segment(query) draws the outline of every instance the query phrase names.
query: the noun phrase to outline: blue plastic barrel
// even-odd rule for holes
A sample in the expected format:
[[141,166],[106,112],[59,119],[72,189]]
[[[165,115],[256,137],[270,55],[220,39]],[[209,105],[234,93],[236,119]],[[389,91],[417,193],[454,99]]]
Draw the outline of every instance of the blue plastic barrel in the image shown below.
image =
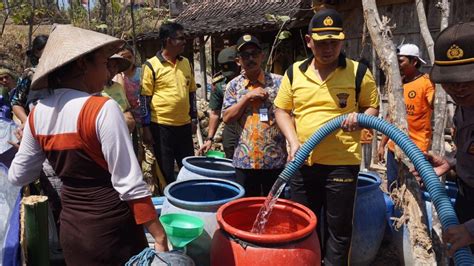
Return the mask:
[[381,180],[377,173],[371,172],[360,172],[358,177],[357,192],[354,211],[353,228],[351,247],[350,262],[351,265],[370,265],[376,256],[383,238],[387,221],[386,218],[386,208],[383,193],[380,188]]
[[386,225],[385,236],[391,237],[391,236],[393,232],[393,222],[391,218],[392,217],[394,216],[394,211],[395,207],[393,202],[389,195],[387,193],[383,193],[384,198],[386,207],[386,217],[387,223]]
[[220,158],[197,156],[185,157],[182,161],[183,165],[177,177],[177,181],[185,180],[203,178],[217,178],[234,181],[235,179],[235,170],[232,164],[232,160],[224,158]]
[[163,204],[161,214],[176,213],[182,213],[187,214],[201,218],[204,222],[204,231],[200,237],[188,244],[186,254],[192,258],[196,263],[196,265],[210,265],[210,250],[212,238],[218,227],[216,217],[216,213],[219,207],[228,202],[243,197],[245,193],[244,187],[229,180],[204,178],[200,179],[177,181],[170,184],[165,188],[164,193],[166,198]]
[[[393,240],[398,251],[399,257],[399,261],[404,265],[414,265],[414,256],[411,247],[409,230],[405,224],[398,230],[394,230],[394,236]],[[425,222],[430,233],[432,230],[432,216],[434,208],[432,203],[430,194],[426,191],[422,191],[422,198],[425,204],[426,213]],[[456,183],[448,181],[444,184],[449,198],[454,207],[458,190]],[[396,217],[400,217],[402,212],[402,211],[396,208],[394,215]]]
[[162,206],[165,199],[165,197],[152,197],[152,202],[156,211],[157,215],[160,215],[161,213]]

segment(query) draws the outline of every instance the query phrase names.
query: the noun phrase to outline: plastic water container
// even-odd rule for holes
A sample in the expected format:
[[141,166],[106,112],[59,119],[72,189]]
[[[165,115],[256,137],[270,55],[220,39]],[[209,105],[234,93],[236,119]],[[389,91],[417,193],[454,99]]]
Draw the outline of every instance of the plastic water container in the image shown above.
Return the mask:
[[261,265],[266,266],[286,265],[291,266],[317,266],[321,264],[320,246],[316,230],[317,220],[315,215],[309,208],[289,200],[278,199],[272,211],[263,233],[259,234],[251,233],[252,226],[259,211],[265,201],[265,197],[247,197],[224,204],[218,211],[217,217],[220,227],[213,238],[211,256],[211,265],[216,266],[226,265],[243,266]]
[[373,172],[360,172],[358,177],[357,192],[354,211],[353,226],[350,260],[351,265],[370,265],[375,258],[382,242],[387,222],[387,215],[385,202],[382,190],[380,188],[381,180],[377,173]]
[[17,198],[19,195],[20,187],[17,187],[10,184],[7,179],[8,173],[8,168],[0,162],[0,244],[1,248],[0,257],[0,265],[2,264],[3,256],[5,249],[7,249],[6,244],[7,233],[9,226],[10,217],[14,209]]
[[226,203],[240,198],[244,196],[245,192],[244,188],[240,185],[232,181],[217,179],[202,178],[202,179],[187,180],[177,181],[170,184],[165,188],[164,192],[166,199],[163,203],[161,214],[163,215],[171,213],[177,213],[188,214],[199,218],[204,221],[204,231],[201,236],[187,245],[186,250],[187,255],[191,257],[197,265],[209,265],[210,255],[209,255],[212,239],[218,227],[216,217],[216,213],[219,207]]
[[177,181],[193,179],[206,178],[216,178],[234,181],[235,179],[235,170],[232,164],[232,160],[223,158],[219,158],[198,156],[185,157],[182,161],[183,165],[177,177]]
[[17,127],[17,126],[12,120],[0,117],[0,154],[3,153],[12,147],[13,146],[8,143],[8,141],[14,142],[18,142],[17,138],[15,137],[14,133]]

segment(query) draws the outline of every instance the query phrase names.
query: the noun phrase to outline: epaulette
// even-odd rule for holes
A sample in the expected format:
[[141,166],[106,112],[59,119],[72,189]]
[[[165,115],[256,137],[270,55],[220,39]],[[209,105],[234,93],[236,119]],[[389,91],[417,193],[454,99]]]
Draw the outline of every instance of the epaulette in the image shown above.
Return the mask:
[[223,73],[219,72],[215,74],[212,79],[212,84],[214,84],[214,85],[224,80],[226,78],[221,74]]

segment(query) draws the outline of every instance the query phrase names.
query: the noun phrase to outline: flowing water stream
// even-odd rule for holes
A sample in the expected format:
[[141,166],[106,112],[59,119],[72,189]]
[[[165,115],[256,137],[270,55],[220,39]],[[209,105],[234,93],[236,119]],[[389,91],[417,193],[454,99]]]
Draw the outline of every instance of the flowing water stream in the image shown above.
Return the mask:
[[286,184],[285,180],[278,178],[274,184],[258,214],[252,228],[251,233],[259,234],[263,234],[265,229],[266,224],[272,211],[274,206],[283,190]]

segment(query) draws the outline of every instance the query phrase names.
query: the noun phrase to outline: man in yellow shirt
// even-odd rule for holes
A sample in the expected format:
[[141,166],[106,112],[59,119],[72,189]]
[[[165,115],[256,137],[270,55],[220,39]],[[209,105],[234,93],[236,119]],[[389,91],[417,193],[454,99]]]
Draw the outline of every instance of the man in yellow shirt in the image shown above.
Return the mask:
[[342,130],[338,130],[328,136],[313,150],[306,163],[290,181],[291,191],[291,199],[310,207],[321,219],[321,207],[325,209],[325,232],[322,242],[325,265],[347,265],[352,232],[353,207],[360,161],[360,132],[357,122],[357,112],[363,112],[368,115],[377,115],[379,99],[373,77],[365,66],[347,58],[341,53],[344,37],[342,18],[336,10],[325,9],[316,13],[311,20],[305,39],[313,54],[310,58],[296,63],[287,70],[275,101],[277,122],[290,145],[289,160],[292,160],[299,147],[318,129],[328,121],[342,114],[349,114],[348,118],[341,124]]
[[146,110],[144,112],[143,141],[148,144],[154,144],[154,149],[158,164],[168,184],[175,181],[174,168],[175,159],[179,167],[182,167],[182,158],[194,155],[194,150],[192,136],[197,120],[196,95],[196,86],[192,70],[188,60],[180,55],[184,50],[186,42],[182,26],[177,23],[166,23],[161,26],[159,32],[159,38],[162,42],[162,50],[158,52],[156,56],[146,61],[143,67],[141,95],[145,97]]

